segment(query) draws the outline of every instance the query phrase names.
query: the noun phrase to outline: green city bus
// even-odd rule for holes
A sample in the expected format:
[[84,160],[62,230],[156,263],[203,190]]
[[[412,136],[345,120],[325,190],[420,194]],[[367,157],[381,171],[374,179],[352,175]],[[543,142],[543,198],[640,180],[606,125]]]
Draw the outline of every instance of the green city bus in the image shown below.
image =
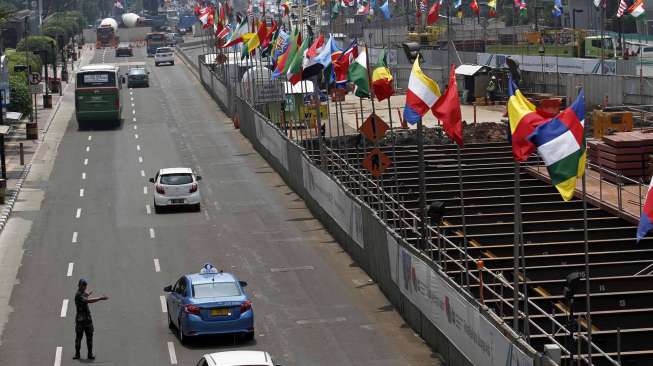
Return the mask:
[[83,129],[89,127],[105,127],[120,124],[122,106],[120,92],[122,81],[119,71],[119,67],[111,64],[92,64],[80,68],[76,73],[75,106],[76,115],[79,129]]

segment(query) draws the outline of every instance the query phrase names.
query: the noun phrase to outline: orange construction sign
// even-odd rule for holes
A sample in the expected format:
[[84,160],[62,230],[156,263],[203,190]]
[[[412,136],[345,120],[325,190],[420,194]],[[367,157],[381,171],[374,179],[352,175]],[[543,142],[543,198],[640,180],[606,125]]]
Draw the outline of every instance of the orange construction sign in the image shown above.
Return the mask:
[[376,148],[370,151],[370,152],[362,162],[362,166],[366,169],[375,177],[380,177],[385,170],[392,165],[392,162],[380,149]]
[[389,127],[379,116],[374,113],[372,113],[365,121],[360,127],[359,130],[366,138],[374,143],[378,143],[384,136]]

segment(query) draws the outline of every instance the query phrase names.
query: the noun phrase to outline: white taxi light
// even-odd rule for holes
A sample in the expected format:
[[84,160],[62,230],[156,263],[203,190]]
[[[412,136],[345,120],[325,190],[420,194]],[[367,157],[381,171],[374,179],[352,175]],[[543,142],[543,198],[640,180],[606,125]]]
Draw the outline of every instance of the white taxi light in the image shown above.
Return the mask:
[[219,273],[218,269],[216,267],[209,263],[206,263],[202,265],[200,272],[200,274],[215,274]]

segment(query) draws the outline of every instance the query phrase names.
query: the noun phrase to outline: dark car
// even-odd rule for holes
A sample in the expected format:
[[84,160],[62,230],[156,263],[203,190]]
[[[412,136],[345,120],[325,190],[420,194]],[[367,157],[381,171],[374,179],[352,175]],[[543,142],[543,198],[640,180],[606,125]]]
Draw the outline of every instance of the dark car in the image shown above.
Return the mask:
[[127,43],[120,43],[116,49],[115,50],[115,57],[126,56],[133,56],[133,50],[131,44]]
[[127,76],[127,87],[130,88],[138,86],[139,87],[149,87],[149,72],[143,67],[133,67],[128,70]]

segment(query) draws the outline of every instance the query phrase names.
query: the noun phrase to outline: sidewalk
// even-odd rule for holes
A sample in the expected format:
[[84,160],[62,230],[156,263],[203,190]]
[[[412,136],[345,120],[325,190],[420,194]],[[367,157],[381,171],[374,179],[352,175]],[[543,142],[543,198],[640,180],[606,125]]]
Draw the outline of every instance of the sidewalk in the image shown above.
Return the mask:
[[[3,230],[19,194],[25,179],[30,170],[33,158],[38,148],[43,142],[45,135],[48,131],[51,123],[58,110],[62,100],[62,96],[55,92],[52,96],[52,108],[46,110],[43,106],[43,98],[41,94],[37,95],[38,129],[38,139],[34,140],[26,140],[26,127],[27,117],[24,117],[20,122],[11,124],[12,129],[5,138],[5,143],[7,182],[7,187],[5,199],[5,203],[0,205],[0,232]],[[93,50],[85,49],[82,52],[82,56],[79,61],[74,62],[74,69],[76,70],[82,65],[87,64],[94,54]],[[63,83],[63,95],[74,93],[74,84],[70,83]],[[24,160],[22,165],[20,159],[20,144],[23,143]],[[74,73],[68,64],[69,80],[72,80]],[[58,70],[58,76],[61,70]]]

